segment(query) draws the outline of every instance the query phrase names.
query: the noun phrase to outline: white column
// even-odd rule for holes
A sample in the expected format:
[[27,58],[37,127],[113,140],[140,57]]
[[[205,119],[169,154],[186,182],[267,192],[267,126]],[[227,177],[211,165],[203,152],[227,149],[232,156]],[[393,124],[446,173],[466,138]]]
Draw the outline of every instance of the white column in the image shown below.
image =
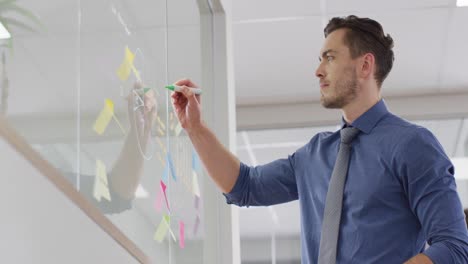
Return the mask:
[[[200,3],[202,39],[202,82],[205,90],[202,101],[204,118],[224,146],[235,153],[236,139],[235,95],[233,71],[230,10],[231,1],[212,0],[207,2],[207,6]],[[204,181],[204,222],[205,226],[204,259],[206,264],[225,263],[240,264],[240,246],[238,208],[227,205],[224,196],[209,177],[205,174]],[[207,13],[208,8],[211,14]]]

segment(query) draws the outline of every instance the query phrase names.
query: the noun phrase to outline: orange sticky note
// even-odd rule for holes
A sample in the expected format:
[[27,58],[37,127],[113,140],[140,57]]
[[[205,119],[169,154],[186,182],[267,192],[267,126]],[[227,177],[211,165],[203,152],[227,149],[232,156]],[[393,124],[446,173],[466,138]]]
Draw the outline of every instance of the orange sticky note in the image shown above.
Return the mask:
[[119,68],[118,67],[117,74],[118,76],[121,81],[126,81],[128,78],[132,70],[133,69],[134,69],[133,63],[135,56],[130,50],[127,46],[125,49],[125,56],[123,61]]
[[98,201],[101,201],[102,197],[103,197],[109,201],[111,201],[110,192],[109,192],[106,168],[105,164],[101,161],[100,160],[96,160],[96,171],[94,184],[93,193],[94,198]]
[[185,246],[185,244],[184,225],[183,221],[179,221],[179,244],[180,248],[184,248]]
[[104,107],[100,113],[94,124],[93,128],[99,135],[103,134],[107,127],[114,114],[114,104],[111,99],[107,99],[106,98]]

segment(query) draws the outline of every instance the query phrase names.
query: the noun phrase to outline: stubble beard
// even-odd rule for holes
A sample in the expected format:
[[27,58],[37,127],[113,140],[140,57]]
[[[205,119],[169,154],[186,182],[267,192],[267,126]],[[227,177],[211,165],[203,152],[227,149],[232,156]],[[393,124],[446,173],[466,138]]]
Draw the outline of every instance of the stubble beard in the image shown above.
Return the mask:
[[328,109],[340,109],[347,105],[357,97],[357,89],[358,91],[357,82],[357,77],[355,72],[352,70],[346,74],[347,77],[342,78],[337,81],[334,90],[335,93],[326,97],[323,93],[320,99],[322,106]]

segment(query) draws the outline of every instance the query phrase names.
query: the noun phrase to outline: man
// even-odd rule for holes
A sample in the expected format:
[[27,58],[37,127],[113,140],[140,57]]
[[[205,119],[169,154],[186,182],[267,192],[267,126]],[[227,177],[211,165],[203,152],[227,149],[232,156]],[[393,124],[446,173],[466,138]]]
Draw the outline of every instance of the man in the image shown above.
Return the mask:
[[[287,158],[256,167],[246,166],[224,148],[203,122],[200,115],[200,98],[187,88],[197,86],[189,80],[177,81],[177,85],[185,86],[182,92],[172,94],[174,107],[181,123],[188,133],[209,174],[225,194],[228,202],[241,206],[277,204],[299,199],[301,211],[302,263],[335,263],[468,263],[468,236],[461,204],[456,191],[453,166],[434,136],[426,129],[407,122],[389,112],[380,94],[381,85],[391,70],[394,58],[392,38],[384,33],[380,24],[372,19],[349,16],[345,18],[332,18],[324,31],[326,39],[320,54],[320,64],[316,71],[320,84],[321,103],[325,108],[340,108],[343,114],[341,131],[318,133],[305,145]],[[426,241],[430,247],[425,249]]]

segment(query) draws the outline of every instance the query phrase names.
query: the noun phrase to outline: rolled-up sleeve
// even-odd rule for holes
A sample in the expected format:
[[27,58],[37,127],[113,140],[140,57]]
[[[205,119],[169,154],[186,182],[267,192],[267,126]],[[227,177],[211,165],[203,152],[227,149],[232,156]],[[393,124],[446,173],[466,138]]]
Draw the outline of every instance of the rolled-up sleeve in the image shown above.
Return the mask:
[[235,204],[239,206],[265,206],[287,202],[298,199],[298,194],[294,169],[294,154],[285,159],[279,159],[267,164],[259,166],[251,167],[241,162],[240,167],[240,171],[236,182],[231,192],[224,194],[228,204]]
[[413,213],[418,217],[425,235],[430,246],[423,253],[429,257],[435,264],[462,263],[468,263],[468,233],[462,206],[456,188],[453,165],[434,136],[427,129],[421,128],[410,136],[400,152],[401,171],[402,181]]

